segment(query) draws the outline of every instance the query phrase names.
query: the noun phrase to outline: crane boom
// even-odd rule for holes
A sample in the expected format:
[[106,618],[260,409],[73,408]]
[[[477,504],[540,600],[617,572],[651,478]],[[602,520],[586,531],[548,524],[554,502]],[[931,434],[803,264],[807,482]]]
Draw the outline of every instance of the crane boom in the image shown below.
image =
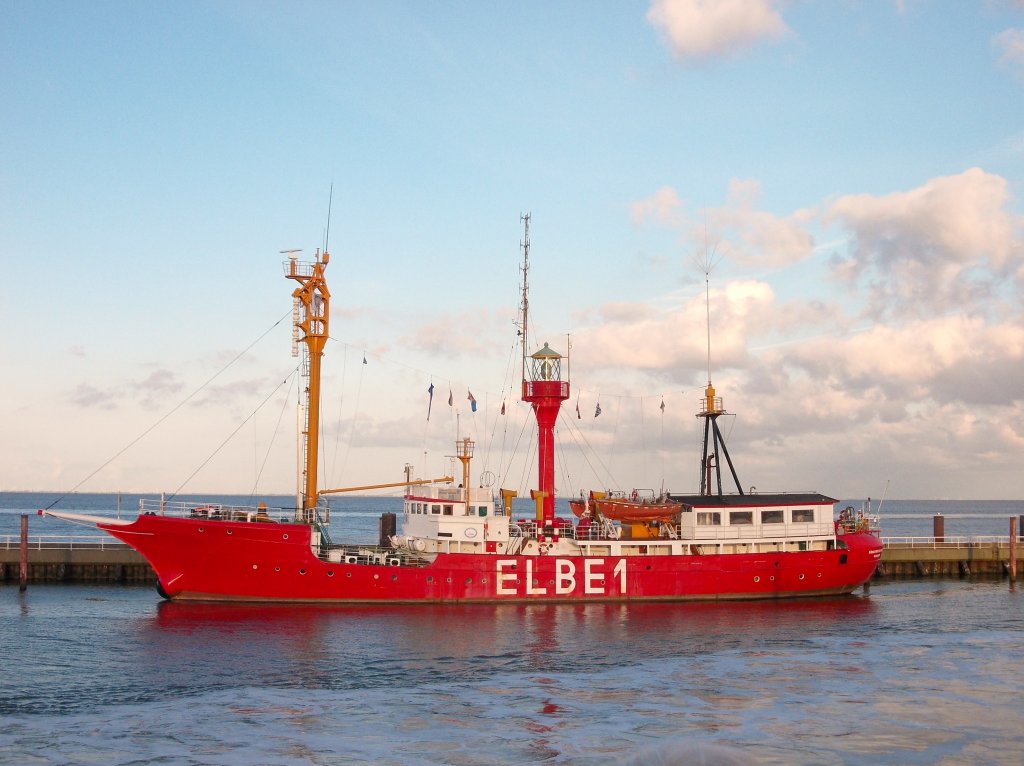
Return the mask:
[[342,493],[366,490],[390,488],[405,486],[415,486],[453,481],[453,477],[448,476],[439,478],[405,481],[358,486],[330,489],[324,489],[319,491],[319,495]]

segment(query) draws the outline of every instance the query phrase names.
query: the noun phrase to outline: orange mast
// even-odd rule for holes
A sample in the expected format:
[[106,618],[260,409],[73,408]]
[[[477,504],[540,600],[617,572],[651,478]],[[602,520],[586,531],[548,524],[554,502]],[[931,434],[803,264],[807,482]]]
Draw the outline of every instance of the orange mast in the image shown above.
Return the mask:
[[300,285],[293,292],[294,307],[293,318],[293,355],[297,355],[299,342],[305,343],[302,375],[308,378],[304,393],[305,415],[302,430],[302,465],[304,481],[301,504],[304,519],[308,522],[314,521],[317,502],[317,467],[319,436],[321,363],[325,344],[328,337],[330,295],[324,274],[329,258],[328,251],[317,252],[313,263],[298,263],[295,251],[289,251],[289,260],[284,264],[286,277],[297,281]]

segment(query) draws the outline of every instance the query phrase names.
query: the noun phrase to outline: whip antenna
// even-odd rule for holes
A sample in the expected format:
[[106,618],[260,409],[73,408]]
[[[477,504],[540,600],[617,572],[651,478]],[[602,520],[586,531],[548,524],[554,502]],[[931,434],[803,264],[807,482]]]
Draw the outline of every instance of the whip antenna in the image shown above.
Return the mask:
[[331,217],[331,212],[333,196],[333,180],[330,186],[329,199],[327,222],[324,246],[324,253],[328,252],[329,233]]

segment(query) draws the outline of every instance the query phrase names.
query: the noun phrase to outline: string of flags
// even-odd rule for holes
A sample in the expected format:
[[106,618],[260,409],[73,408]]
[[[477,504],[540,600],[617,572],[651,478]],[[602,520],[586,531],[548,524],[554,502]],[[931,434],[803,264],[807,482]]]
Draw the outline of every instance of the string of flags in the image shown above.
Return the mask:
[[[429,421],[431,415],[433,398],[435,387],[432,381],[427,389],[428,397],[427,421]],[[474,414],[478,409],[478,403],[471,390],[467,388],[467,400],[469,401],[471,410]],[[582,419],[579,396],[578,395],[575,408],[577,419]],[[594,418],[598,417],[602,414],[602,410],[599,398],[595,408]],[[450,387],[449,392],[448,403],[449,407],[454,406],[454,396]],[[659,407],[662,415],[664,415],[666,408],[664,397],[662,397]],[[502,400],[500,411],[500,415],[504,416],[506,413],[506,402]],[[367,363],[364,355],[363,364]]]

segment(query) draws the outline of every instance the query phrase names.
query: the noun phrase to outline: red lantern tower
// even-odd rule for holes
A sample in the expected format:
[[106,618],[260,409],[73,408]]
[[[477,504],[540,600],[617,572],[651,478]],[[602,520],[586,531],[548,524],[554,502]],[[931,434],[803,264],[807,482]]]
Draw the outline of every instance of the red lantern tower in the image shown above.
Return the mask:
[[569,398],[569,381],[561,379],[561,362],[563,357],[544,343],[543,348],[531,355],[524,369],[522,400],[532,404],[538,426],[538,487],[542,500],[540,506],[540,529],[538,537],[540,542],[558,542],[558,531],[554,524],[555,464],[553,431],[562,402]]

